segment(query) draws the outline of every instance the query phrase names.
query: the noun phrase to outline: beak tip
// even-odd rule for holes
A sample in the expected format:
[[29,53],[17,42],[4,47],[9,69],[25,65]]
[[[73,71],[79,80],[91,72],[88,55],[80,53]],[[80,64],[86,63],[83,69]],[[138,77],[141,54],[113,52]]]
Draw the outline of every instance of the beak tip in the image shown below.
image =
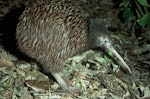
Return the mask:
[[115,56],[120,60],[124,67],[122,68],[126,69],[129,74],[132,74],[132,72],[128,65],[126,63],[116,50],[115,50],[113,46],[106,46],[106,48],[107,48],[114,53]]

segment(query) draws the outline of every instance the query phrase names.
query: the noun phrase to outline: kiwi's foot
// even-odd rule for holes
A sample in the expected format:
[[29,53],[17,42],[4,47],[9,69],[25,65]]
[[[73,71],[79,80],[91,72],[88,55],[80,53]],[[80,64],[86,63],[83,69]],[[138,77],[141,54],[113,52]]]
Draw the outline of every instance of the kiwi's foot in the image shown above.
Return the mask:
[[67,84],[62,77],[60,73],[52,73],[52,75],[53,75],[57,82],[65,92],[74,93],[72,92],[76,92],[80,89],[79,88],[73,87],[68,86]]

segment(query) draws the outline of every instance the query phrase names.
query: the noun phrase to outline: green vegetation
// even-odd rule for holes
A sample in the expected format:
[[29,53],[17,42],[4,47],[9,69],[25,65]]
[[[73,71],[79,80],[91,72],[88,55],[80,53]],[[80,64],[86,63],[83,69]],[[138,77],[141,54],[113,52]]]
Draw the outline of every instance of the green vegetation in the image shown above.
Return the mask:
[[143,27],[148,26],[150,25],[150,13],[149,8],[150,10],[150,6],[147,1],[148,0],[122,0],[122,1],[119,6],[122,7],[123,7],[123,11],[122,15],[125,19],[125,21],[133,21],[137,23],[141,26]]

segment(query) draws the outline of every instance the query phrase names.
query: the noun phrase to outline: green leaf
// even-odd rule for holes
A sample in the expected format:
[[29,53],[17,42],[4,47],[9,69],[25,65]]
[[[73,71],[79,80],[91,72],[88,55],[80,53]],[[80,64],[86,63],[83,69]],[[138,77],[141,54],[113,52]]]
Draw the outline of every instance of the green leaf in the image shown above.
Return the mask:
[[106,61],[105,58],[100,58],[97,60],[101,63],[104,63]]
[[146,14],[139,19],[137,21],[138,24],[143,27],[150,24],[150,15],[148,14]]
[[118,65],[113,65],[113,72],[119,72],[119,70]]
[[126,38],[124,37],[126,36],[121,33],[118,33],[117,36],[118,38],[122,39]]
[[108,55],[113,56],[113,54],[110,50],[108,53]]
[[117,36],[116,38],[119,39],[123,40],[122,41],[126,43],[130,43],[132,41],[132,37],[128,37],[124,35],[121,33],[117,33],[116,37]]
[[128,7],[130,3],[130,1],[128,0],[122,0],[124,1],[120,3],[119,7]]
[[137,3],[138,1],[141,5],[146,6],[148,5],[147,0],[138,0]]
[[135,19],[135,15],[134,17],[133,13],[130,8],[126,8],[123,13],[123,17],[124,17],[126,21],[130,21]]

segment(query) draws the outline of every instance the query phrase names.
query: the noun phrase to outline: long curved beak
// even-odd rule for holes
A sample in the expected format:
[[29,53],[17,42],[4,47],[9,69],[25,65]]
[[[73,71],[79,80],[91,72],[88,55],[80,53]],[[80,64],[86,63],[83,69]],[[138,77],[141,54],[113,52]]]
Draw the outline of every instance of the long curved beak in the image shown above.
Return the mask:
[[128,65],[126,63],[116,50],[115,50],[113,46],[106,46],[106,48],[113,52],[115,56],[119,59],[123,66],[121,67],[128,70],[127,71],[131,74],[132,74],[132,72]]

